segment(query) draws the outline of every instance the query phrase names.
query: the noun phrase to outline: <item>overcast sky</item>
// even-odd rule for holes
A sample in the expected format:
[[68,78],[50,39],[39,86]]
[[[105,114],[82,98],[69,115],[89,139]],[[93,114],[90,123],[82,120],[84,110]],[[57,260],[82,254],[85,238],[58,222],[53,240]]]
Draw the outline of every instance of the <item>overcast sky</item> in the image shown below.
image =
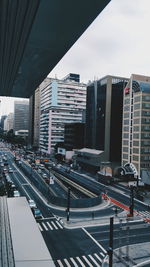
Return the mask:
[[[150,32],[149,28],[150,24],[150,0],[111,0],[111,1],[95,20],[77,41],[53,70],[49,75],[49,77],[56,77],[61,79],[71,72],[80,74],[81,78],[81,81],[86,82],[101,78],[104,76],[109,74],[128,78],[132,73],[150,76]],[[13,105],[7,100],[5,103],[3,100],[0,108],[0,115],[9,112],[9,109],[13,110]]]
[[83,34],[80,38],[52,71],[49,76],[54,77],[62,78],[71,72],[81,74],[81,81],[86,82],[95,78],[101,78],[108,74],[126,77],[130,77],[131,73],[141,74],[150,76],[150,33],[149,29],[150,23],[150,0],[112,0]]

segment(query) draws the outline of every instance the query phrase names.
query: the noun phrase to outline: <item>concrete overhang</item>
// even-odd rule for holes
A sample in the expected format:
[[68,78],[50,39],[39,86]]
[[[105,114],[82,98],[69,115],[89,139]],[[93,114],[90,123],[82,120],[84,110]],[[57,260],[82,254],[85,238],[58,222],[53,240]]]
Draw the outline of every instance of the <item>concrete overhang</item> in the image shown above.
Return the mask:
[[0,96],[29,97],[65,54],[110,1],[111,0],[75,0],[77,1],[69,0],[12,0],[1,0],[0,3]]

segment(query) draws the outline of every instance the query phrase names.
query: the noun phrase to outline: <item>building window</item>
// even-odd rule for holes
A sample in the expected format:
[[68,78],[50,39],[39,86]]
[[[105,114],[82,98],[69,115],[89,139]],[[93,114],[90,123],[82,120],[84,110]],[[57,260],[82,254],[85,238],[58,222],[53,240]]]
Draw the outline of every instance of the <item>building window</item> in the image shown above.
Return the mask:
[[139,161],[139,156],[135,155],[133,155],[133,160],[138,161]]
[[129,143],[129,141],[127,140],[123,140],[123,145],[128,145]]
[[136,96],[134,99],[134,102],[140,102],[140,96]]
[[134,104],[134,110],[140,109],[140,104],[138,103],[139,104]]

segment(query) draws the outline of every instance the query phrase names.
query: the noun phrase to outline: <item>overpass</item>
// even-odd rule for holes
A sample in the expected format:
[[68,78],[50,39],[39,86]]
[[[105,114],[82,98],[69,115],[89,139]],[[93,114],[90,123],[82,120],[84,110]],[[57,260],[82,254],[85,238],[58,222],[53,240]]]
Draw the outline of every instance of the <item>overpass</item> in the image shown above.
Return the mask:
[[65,54],[110,1],[110,0],[61,0],[1,0],[0,3],[0,96],[29,97]]

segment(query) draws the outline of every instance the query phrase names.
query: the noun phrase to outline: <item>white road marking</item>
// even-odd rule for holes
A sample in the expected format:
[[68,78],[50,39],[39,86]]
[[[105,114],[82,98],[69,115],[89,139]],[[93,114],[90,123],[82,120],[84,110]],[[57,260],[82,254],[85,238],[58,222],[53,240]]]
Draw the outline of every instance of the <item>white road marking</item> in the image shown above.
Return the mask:
[[78,266],[73,258],[71,257],[70,259],[74,265],[75,267],[79,267]]
[[58,228],[52,220],[51,223],[54,227],[55,229],[59,229]]
[[76,257],[77,261],[78,260],[82,267],[86,267],[79,257]]
[[43,229],[39,223],[38,222],[38,226],[41,232],[42,230],[43,232]]
[[72,267],[71,266],[69,263],[67,259],[64,259],[65,262],[68,267]]
[[90,258],[94,263],[97,267],[99,267],[99,265],[96,261],[92,256],[93,255],[88,255]]
[[57,264],[58,263],[60,267],[64,267],[64,266],[60,260],[57,260]]
[[[102,262],[102,260],[96,253],[94,254],[97,259],[101,262]],[[101,254],[101,253],[100,252],[100,254]],[[104,255],[104,254],[103,253],[103,255]]]
[[89,233],[88,233],[86,229],[82,228],[85,233],[96,243],[98,247],[100,247],[103,252],[106,253],[108,252],[94,239]]
[[48,225],[51,230],[53,230],[53,229],[49,222],[47,222]]
[[82,256],[84,260],[85,260],[88,265],[88,266],[93,267],[93,266],[85,256]]
[[101,251],[100,253],[104,258],[105,255],[105,253],[104,255]]
[[42,222],[42,224],[46,231],[48,231],[48,229],[46,225]]
[[56,220],[57,225],[62,229],[63,229],[63,226],[57,221]]
[[[23,189],[30,200],[31,198],[30,196],[24,187],[22,187],[22,191]],[[22,186],[22,185],[16,175],[14,173],[15,178],[21,186]]]

